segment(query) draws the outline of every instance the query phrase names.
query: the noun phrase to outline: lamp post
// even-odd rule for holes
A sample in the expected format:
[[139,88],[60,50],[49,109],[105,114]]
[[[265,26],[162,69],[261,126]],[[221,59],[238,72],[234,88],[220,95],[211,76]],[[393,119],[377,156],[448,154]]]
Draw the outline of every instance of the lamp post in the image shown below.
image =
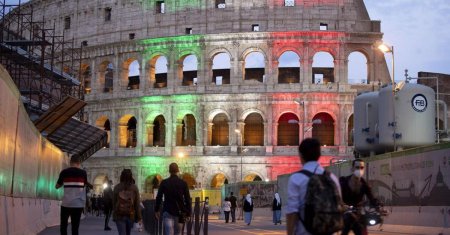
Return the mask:
[[397,145],[396,140],[397,136],[396,131],[396,125],[395,98],[396,94],[395,83],[395,64],[394,47],[383,43],[382,42],[379,46],[378,44],[378,49],[385,54],[387,53],[391,53],[392,57],[392,75],[391,79],[392,87],[392,91],[393,99],[392,97],[393,107],[393,124],[392,122],[393,130],[393,137],[394,151],[398,150],[397,149]]

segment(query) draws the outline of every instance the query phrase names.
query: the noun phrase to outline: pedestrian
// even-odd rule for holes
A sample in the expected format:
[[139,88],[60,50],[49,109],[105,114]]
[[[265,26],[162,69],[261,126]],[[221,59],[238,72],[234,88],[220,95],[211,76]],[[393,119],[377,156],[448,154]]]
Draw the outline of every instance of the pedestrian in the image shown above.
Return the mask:
[[276,226],[278,223],[281,224],[281,209],[282,205],[281,203],[281,199],[278,193],[275,193],[272,205],[273,217],[273,222]]
[[223,209],[225,217],[225,222],[227,223],[229,222],[229,218],[231,209],[231,202],[230,202],[228,197],[225,197],[223,205]]
[[106,184],[106,186],[104,190],[103,191],[104,211],[105,217],[104,230],[107,231],[111,230],[111,228],[109,226],[109,221],[111,216],[113,205],[113,192],[112,187],[113,183],[110,179]]
[[352,174],[348,176],[343,176],[339,178],[340,183],[341,187],[343,200],[346,206],[353,208],[348,212],[344,214],[344,228],[341,235],[347,235],[351,230],[356,235],[367,234],[367,228],[366,224],[362,222],[363,199],[365,195],[369,201],[371,206],[376,207],[378,211],[381,205],[378,199],[375,198],[372,192],[371,188],[364,179],[363,177],[365,170],[365,163],[362,159],[357,159],[352,161],[352,169],[351,167]]
[[158,220],[161,218],[161,211],[160,211],[162,199],[164,198],[162,216],[164,231],[164,235],[178,235],[182,234],[184,224],[190,217],[192,209],[190,195],[187,183],[178,177],[179,169],[178,165],[172,162],[169,166],[169,170],[170,176],[161,182],[156,198],[155,215]]
[[253,208],[253,204],[251,196],[251,194],[247,194],[245,198],[243,206],[244,216],[244,222],[248,225],[250,225],[251,224]]
[[[326,171],[319,165],[318,161],[321,154],[320,143],[317,139],[307,138],[302,141],[299,147],[299,154],[300,160],[303,166],[303,170],[291,175],[289,179],[287,188],[288,198],[285,209],[287,226],[287,235],[331,234],[342,229],[343,222],[342,217],[342,212],[336,203],[341,202],[339,183],[338,179],[332,174]],[[318,216],[325,216],[326,223],[321,223],[314,226],[310,222]],[[314,194],[313,187],[316,186],[326,192],[321,191]],[[331,199],[322,204],[324,197],[331,197]],[[314,213],[330,209],[330,213]],[[321,200],[313,201],[314,196],[318,197]],[[317,232],[317,229],[323,229],[326,231]],[[322,206],[325,208],[318,208],[314,206]],[[312,184],[319,180],[321,181],[316,184]],[[322,205],[329,205],[329,208]],[[334,232],[329,232],[331,230]]]
[[231,204],[231,210],[230,212],[232,221],[230,222],[235,223],[236,221],[236,214],[237,202],[237,198],[235,197],[233,192],[231,192],[230,195],[229,200]]
[[142,219],[140,205],[140,197],[139,190],[135,184],[133,183],[132,172],[130,169],[125,169],[121,171],[120,179],[120,183],[115,186],[113,192],[113,220],[115,221],[118,231],[119,235],[130,235],[133,225],[137,222],[141,223]]
[[60,187],[64,187],[64,195],[62,201],[60,215],[60,235],[67,235],[68,220],[70,216],[72,226],[71,224],[72,235],[78,235],[78,233],[80,222],[81,214],[83,210],[86,203],[86,187],[92,188],[92,186],[87,180],[87,173],[82,169],[80,169],[81,165],[81,158],[77,155],[73,155],[70,160],[70,167],[65,169],[60,172],[59,177],[55,186],[56,189],[59,189]]

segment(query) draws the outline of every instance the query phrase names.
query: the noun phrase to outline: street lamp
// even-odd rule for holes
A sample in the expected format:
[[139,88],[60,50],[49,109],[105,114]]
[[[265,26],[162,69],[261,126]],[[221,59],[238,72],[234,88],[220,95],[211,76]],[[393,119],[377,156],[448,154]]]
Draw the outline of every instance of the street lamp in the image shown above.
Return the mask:
[[396,123],[395,104],[395,97],[396,93],[395,82],[395,62],[394,51],[394,47],[383,43],[382,43],[378,45],[378,49],[385,54],[387,53],[391,53],[392,57],[392,75],[391,79],[392,87],[392,91],[393,99],[392,97],[393,107],[393,121],[392,125],[393,129],[393,138],[394,150],[395,152],[397,148],[396,137],[397,139],[396,128]]

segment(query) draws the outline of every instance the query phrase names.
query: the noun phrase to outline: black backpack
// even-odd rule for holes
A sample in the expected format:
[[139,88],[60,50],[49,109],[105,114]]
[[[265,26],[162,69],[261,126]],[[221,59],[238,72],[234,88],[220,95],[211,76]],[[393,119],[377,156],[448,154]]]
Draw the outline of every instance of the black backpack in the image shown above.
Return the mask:
[[299,217],[307,231],[312,234],[317,235],[328,235],[343,229],[344,225],[343,219],[344,205],[338,191],[338,189],[335,183],[332,179],[330,173],[326,171],[322,174],[315,174],[309,171],[303,170],[299,172],[305,175],[309,178],[305,199],[304,218]]

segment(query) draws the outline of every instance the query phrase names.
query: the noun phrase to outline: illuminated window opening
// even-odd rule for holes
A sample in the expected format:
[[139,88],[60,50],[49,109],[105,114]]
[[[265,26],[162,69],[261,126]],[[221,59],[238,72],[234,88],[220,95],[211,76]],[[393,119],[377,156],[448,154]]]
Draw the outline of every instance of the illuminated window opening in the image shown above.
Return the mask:
[[278,60],[278,83],[281,84],[286,84],[299,83],[300,81],[300,58],[297,53],[296,53],[292,51],[287,51],[282,54]]
[[260,27],[259,24],[253,24],[252,26],[252,30],[253,32],[257,32],[260,31]]
[[285,113],[279,118],[278,123],[277,144],[279,146],[297,146],[299,143],[299,120],[297,116],[295,114],[291,113]]
[[216,0],[216,8],[221,9],[227,8],[226,7],[226,5],[225,0]]
[[320,23],[320,30],[323,31],[327,31],[328,29],[328,24],[322,23]]
[[189,35],[193,34],[193,32],[192,28],[186,28],[185,30],[185,34]]
[[248,115],[246,119],[245,118],[244,135],[244,146],[264,146],[264,128],[263,119],[260,114],[256,113],[251,113],[253,114]]
[[285,6],[291,7],[295,6],[295,0],[285,0],[284,3]]
[[157,1],[156,4],[156,13],[164,14],[165,12],[165,2],[163,1]]
[[177,141],[177,146],[196,146],[196,121],[195,117],[191,114],[187,114],[183,119],[180,128],[182,129],[178,129],[177,136],[179,141]]
[[213,121],[212,132],[211,139],[212,137],[211,144],[213,146],[229,146],[229,127],[228,123],[229,121],[226,115],[224,114],[219,114],[214,117]]
[[315,138],[319,140],[322,145],[329,146],[334,146],[334,129],[335,123],[333,118],[327,113],[318,113],[318,114],[314,116],[313,120],[320,120],[320,122],[314,123],[313,124],[312,134],[312,138]]
[[151,66],[150,67],[150,80],[154,82],[154,88],[163,88],[167,87],[167,69],[168,71],[167,62],[167,58],[164,56],[155,56],[150,62]]
[[156,117],[154,122],[153,123],[153,131],[152,135],[149,135],[149,140],[152,139],[153,141],[154,142],[149,145],[160,147],[164,147],[165,146],[166,128],[164,116],[160,115]]
[[140,81],[140,68],[139,64],[137,60],[135,60],[131,62],[128,67],[128,81],[127,90],[134,90],[139,89]]

